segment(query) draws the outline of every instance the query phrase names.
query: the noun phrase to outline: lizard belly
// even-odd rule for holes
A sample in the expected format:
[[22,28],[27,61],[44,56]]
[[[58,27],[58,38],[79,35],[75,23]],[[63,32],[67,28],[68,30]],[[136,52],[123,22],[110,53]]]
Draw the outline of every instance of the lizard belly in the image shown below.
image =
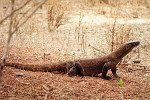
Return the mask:
[[91,66],[93,67],[84,67],[83,70],[83,75],[88,76],[94,76],[100,74],[102,71],[103,70],[99,67]]
[[92,59],[90,60],[81,60],[79,61],[82,68],[82,74],[88,76],[94,76],[100,74],[102,71],[103,66],[105,62],[106,61],[100,61],[99,59],[99,61]]

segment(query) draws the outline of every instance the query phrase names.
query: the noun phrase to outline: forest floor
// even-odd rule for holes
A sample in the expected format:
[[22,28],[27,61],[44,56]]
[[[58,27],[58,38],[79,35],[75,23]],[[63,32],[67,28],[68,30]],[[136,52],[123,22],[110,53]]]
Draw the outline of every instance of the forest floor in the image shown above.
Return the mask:
[[[4,71],[3,82],[4,80],[4,85],[0,90],[0,100],[44,100],[44,98],[48,100],[54,100],[52,99],[59,100],[118,100],[123,98],[126,100],[149,100],[150,98],[150,79],[148,75],[147,74],[149,73],[148,70],[144,70],[144,69],[140,71],[140,74],[136,75],[137,71],[128,71],[121,68],[120,69],[122,70],[118,70],[118,72],[121,77],[123,81],[123,83],[122,87],[119,87],[119,84],[118,79],[113,78],[110,80],[105,80],[99,77],[87,77],[89,76],[81,77],[77,77],[79,76],[73,77],[69,77],[65,74],[57,74],[46,72],[34,72],[21,70],[8,67],[5,67]],[[16,72],[23,73],[23,76],[16,76]],[[111,73],[110,76],[112,77]]]
[[[100,77],[88,77],[90,76],[81,77],[77,76],[73,77],[69,77],[65,74],[59,74],[47,72],[36,72],[28,71],[17,69],[7,66],[4,68],[3,75],[3,83],[5,84],[0,87],[0,100],[53,100],[123,100],[121,99],[130,100],[149,100],[150,98],[150,68],[145,66],[141,66],[133,64],[134,65],[131,64],[127,65],[119,65],[119,68],[117,72],[123,81],[123,84],[120,88],[119,83],[119,79],[115,78],[111,73],[111,72],[107,73],[113,78],[110,80],[105,80]],[[23,55],[22,60],[18,61],[19,62],[28,63],[29,56],[24,56]],[[9,53],[13,56],[13,52],[17,52],[17,51],[16,47],[14,50]],[[21,76],[17,76],[18,73],[24,74]],[[33,61],[34,65],[37,62]],[[10,55],[9,60],[10,61],[11,57]],[[11,62],[16,62],[15,60]],[[32,53],[34,54],[33,50]]]

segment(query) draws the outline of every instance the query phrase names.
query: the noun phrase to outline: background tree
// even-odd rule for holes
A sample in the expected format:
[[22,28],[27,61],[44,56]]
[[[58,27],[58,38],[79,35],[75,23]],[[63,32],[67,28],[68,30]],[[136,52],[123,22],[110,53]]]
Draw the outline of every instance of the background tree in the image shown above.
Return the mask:
[[[11,10],[10,15],[9,15],[0,21],[0,25],[1,24],[9,18],[10,18],[10,22],[8,36],[6,43],[5,43],[3,55],[1,59],[0,66],[0,83],[2,83],[2,75],[3,71],[6,61],[9,50],[9,45],[11,41],[11,39],[13,35],[18,29],[20,27],[24,25],[35,13],[47,0],[41,0],[36,3],[36,7],[31,14],[26,17],[28,18],[26,18],[22,21],[20,23],[20,20],[18,20],[17,25],[15,28],[12,27],[13,23],[13,17],[15,13],[16,12],[20,10],[26,6],[26,5],[30,3],[30,1],[31,1],[33,0],[28,0],[27,2],[17,9],[14,9],[15,0],[11,0]],[[28,11],[28,9],[26,13],[25,11],[25,15]]]

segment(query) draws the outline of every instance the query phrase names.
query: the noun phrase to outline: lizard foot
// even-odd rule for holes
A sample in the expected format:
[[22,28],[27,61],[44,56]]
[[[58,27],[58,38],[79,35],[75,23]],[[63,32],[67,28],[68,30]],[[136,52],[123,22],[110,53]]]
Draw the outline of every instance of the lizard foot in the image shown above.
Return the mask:
[[102,76],[102,78],[106,80],[110,80],[112,78],[108,76]]

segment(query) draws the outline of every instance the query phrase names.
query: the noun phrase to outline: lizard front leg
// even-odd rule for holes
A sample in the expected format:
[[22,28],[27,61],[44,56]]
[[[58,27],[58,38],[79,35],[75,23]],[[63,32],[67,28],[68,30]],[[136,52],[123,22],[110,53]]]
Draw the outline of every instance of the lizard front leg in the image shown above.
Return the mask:
[[112,73],[115,77],[120,78],[117,74],[116,72],[117,70],[116,66],[111,69]]

